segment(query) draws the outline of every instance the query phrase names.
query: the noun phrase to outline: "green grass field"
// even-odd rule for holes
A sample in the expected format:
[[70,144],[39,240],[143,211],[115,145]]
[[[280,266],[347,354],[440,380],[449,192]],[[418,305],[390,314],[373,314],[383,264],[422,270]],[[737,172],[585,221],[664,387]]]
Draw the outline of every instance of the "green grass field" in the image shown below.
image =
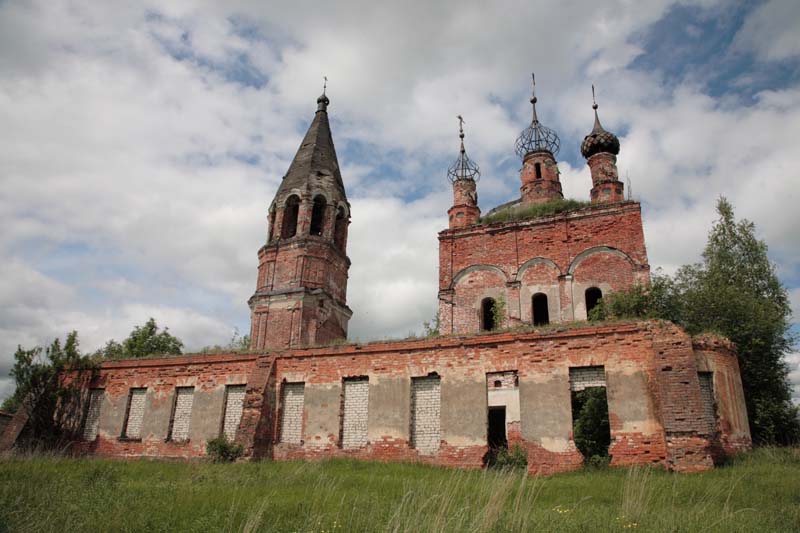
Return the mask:
[[738,458],[730,465],[700,474],[680,475],[649,468],[589,470],[543,478],[493,471],[462,471],[406,464],[365,463],[348,461],[222,464],[143,461],[124,462],[94,459],[24,458],[0,461],[0,531],[287,531],[332,533],[354,531],[630,531],[800,531],[800,449],[761,449]]

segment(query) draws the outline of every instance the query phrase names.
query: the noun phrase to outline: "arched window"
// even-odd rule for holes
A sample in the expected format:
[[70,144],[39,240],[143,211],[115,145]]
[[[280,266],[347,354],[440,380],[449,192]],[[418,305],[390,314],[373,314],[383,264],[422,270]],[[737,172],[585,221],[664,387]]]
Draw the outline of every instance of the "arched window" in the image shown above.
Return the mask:
[[490,331],[496,329],[497,325],[495,322],[496,306],[496,301],[492,298],[486,298],[482,300],[481,307],[481,330]]
[[314,199],[310,229],[310,235],[322,235],[324,230],[325,222],[325,215],[327,202],[324,196],[318,194]]
[[275,232],[276,215],[276,211],[273,204],[273,208],[269,211],[269,241],[273,241],[276,237]]
[[346,213],[344,207],[340,206],[337,211],[334,234],[334,240],[335,244],[340,250],[344,252],[345,246],[347,223]]
[[602,298],[602,292],[599,288],[595,287],[591,287],[585,290],[585,295],[586,305],[587,319],[592,309],[594,309]]
[[292,194],[286,201],[284,208],[282,227],[281,238],[289,238],[295,236],[297,231],[297,225],[300,201],[298,196]]
[[532,317],[533,325],[545,325],[549,324],[549,313],[547,297],[544,293],[537,293],[532,298]]
[[542,179],[541,165],[538,161],[536,164],[535,162],[535,179],[538,179],[536,180]]

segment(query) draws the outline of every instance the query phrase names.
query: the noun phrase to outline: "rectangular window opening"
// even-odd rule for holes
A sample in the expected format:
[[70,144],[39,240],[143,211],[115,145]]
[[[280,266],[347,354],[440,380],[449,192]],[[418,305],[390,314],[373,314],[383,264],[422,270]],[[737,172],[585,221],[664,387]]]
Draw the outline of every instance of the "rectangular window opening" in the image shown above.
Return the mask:
[[221,433],[227,440],[231,441],[235,440],[236,435],[242,416],[246,389],[246,385],[227,385],[225,391],[225,399]]
[[716,432],[716,421],[717,417],[716,406],[714,395],[713,376],[713,372],[698,372],[700,387],[703,417],[705,428],[710,434]]
[[94,441],[97,437],[99,429],[100,412],[105,393],[104,389],[90,389],[84,424],[83,437],[84,441]]
[[176,387],[170,424],[168,435],[168,440],[179,442],[183,442],[189,440],[189,428],[193,403],[194,387]]
[[122,434],[122,438],[136,440],[141,438],[141,433],[143,417],[145,408],[146,392],[147,388],[130,388],[129,393],[128,400]]
[[573,435],[576,446],[587,461],[607,461],[609,456],[608,451],[611,441],[605,370],[603,366],[588,366],[569,368],[569,376],[571,395],[571,405],[573,425]]
[[358,377],[356,378],[344,378],[343,383],[342,414],[341,425],[342,423],[340,444],[343,449],[357,449],[367,445],[368,413],[369,381],[367,377]]
[[438,375],[412,378],[411,387],[411,433],[410,437],[411,447],[417,449],[420,454],[427,455],[433,454],[439,449],[441,437],[441,380]]
[[284,383],[282,388],[281,399],[282,412],[281,415],[281,421],[280,442],[290,444],[302,444],[304,401],[304,382],[296,382],[294,383]]

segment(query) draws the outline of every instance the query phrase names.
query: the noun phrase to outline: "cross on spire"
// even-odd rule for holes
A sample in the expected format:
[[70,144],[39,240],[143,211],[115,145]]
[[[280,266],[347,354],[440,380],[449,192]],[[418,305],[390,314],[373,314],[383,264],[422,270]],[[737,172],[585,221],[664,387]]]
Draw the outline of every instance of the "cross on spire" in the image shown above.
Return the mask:
[[461,147],[460,149],[461,153],[465,153],[464,140],[465,135],[464,134],[463,125],[465,122],[462,117],[463,116],[459,115],[457,117],[459,121],[459,136],[461,140]]
[[327,81],[328,81],[327,76],[324,76],[323,94],[324,95],[326,95]]

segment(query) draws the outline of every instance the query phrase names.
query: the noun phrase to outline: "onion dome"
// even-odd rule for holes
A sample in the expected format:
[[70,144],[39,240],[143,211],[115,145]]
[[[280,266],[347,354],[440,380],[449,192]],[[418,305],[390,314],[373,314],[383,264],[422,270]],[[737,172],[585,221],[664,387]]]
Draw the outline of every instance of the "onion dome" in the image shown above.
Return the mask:
[[598,107],[594,98],[594,86],[592,86],[593,98],[593,107],[595,115],[595,120],[593,130],[584,139],[581,145],[581,153],[586,160],[598,153],[610,153],[614,155],[618,154],[620,150],[620,143],[617,136],[605,130],[600,123],[597,111]]
[[459,136],[461,140],[460,153],[456,161],[448,168],[448,177],[452,183],[460,180],[473,180],[477,182],[480,177],[480,173],[478,165],[471,160],[466,154],[464,143],[463,119],[460,114],[458,117],[460,125],[459,128],[460,131]]
[[557,134],[553,131],[540,123],[536,111],[536,104],[538,100],[535,94],[535,78],[532,74],[533,84],[533,92],[530,101],[533,107],[533,118],[530,126],[522,131],[515,144],[515,151],[523,160],[528,153],[540,151],[545,151],[550,153],[555,156],[558,152],[560,147],[560,140]]

